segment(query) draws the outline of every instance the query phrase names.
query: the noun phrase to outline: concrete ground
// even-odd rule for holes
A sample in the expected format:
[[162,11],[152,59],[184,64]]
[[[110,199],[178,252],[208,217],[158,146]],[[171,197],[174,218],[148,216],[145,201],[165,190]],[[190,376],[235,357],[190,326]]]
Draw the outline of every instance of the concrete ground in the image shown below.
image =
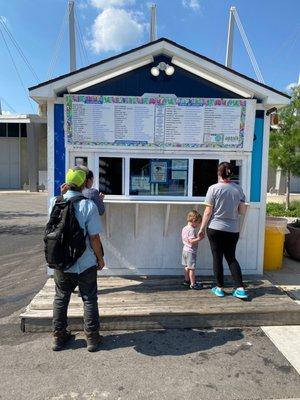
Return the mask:
[[265,275],[267,279],[271,281],[272,283],[288,293],[290,297],[300,302],[300,262],[292,259],[288,257],[283,258],[282,268],[278,270],[269,271],[265,271]]
[[[291,363],[300,375],[300,325],[296,326],[281,326],[263,327],[262,329],[270,339]],[[289,258],[285,257],[283,260],[283,264],[281,270],[267,271],[265,273],[266,278],[279,288],[283,290],[300,305],[300,262]]]
[[17,341],[4,340],[0,347],[2,365],[0,390],[2,399],[126,399],[131,400],[152,399],[271,399],[300,397],[300,378],[293,368],[260,329],[239,329],[234,328],[210,330],[175,330],[152,332],[118,332],[106,333],[101,351],[91,354],[86,351],[84,338],[80,333],[66,351],[58,353],[51,352],[49,335],[26,335]]
[[77,333],[66,350],[59,353],[51,352],[51,337],[47,334],[22,334],[19,327],[19,314],[43,285],[46,279],[45,268],[42,250],[42,232],[46,219],[46,195],[0,193],[0,359],[0,400],[71,399],[117,399],[121,400],[148,399],[277,399],[300,398],[300,378],[295,369],[260,328],[200,330],[182,330],[119,332],[105,332],[103,344],[99,352],[91,354],[86,351],[84,338],[81,332]]
[[1,270],[0,291],[1,295],[0,300],[0,317],[9,315],[24,306],[44,284],[47,278],[45,274],[45,262],[43,252],[43,229],[47,218],[46,201],[46,194],[31,194],[23,192],[7,193],[0,192],[0,266]]

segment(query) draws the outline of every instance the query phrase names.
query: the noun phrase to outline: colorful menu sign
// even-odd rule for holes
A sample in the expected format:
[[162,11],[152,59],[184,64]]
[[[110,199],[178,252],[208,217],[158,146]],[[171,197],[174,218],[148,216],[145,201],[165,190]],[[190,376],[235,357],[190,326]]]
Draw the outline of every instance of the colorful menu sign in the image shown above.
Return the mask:
[[119,96],[71,95],[66,95],[65,120],[65,127],[67,144],[72,146],[131,147],[160,148],[215,148],[252,150],[256,100],[195,98],[157,97],[145,96],[141,97]]

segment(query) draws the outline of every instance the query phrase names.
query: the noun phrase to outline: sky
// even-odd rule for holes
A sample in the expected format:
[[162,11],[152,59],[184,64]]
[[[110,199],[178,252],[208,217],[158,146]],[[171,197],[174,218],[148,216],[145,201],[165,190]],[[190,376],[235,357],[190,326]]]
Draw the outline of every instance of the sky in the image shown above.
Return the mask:
[[[225,63],[226,42],[230,6],[235,6],[254,53],[265,83],[281,91],[287,91],[291,84],[298,82],[300,70],[300,0],[157,0],[153,2],[146,0],[75,0],[77,55],[77,69],[148,42],[149,38],[150,4],[155,3],[157,7],[157,38],[165,37],[221,63]],[[0,96],[3,113],[14,113],[23,114],[37,112],[36,104],[28,99],[27,88],[49,79],[69,72],[67,10],[68,0],[0,0],[0,79]],[[256,79],[254,71],[237,28],[235,28],[234,37],[233,69]],[[8,31],[19,46],[29,63],[29,67],[15,48]]]

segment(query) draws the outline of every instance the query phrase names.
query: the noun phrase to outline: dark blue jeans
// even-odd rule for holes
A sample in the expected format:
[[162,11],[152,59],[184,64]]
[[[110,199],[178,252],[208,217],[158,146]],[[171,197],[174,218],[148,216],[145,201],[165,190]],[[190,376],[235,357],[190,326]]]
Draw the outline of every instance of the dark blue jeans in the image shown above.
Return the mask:
[[53,331],[64,331],[67,327],[67,311],[71,295],[74,290],[78,286],[84,305],[84,328],[86,332],[90,332],[99,330],[99,316],[97,296],[97,267],[91,267],[80,274],[72,273],[66,273],[62,271],[54,270],[55,294],[53,306]]

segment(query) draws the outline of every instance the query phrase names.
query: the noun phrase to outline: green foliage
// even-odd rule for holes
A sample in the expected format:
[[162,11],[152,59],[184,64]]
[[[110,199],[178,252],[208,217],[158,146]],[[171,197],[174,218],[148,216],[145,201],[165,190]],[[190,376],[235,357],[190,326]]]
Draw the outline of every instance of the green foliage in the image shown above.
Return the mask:
[[275,168],[280,167],[284,173],[290,173],[299,176],[300,174],[300,85],[292,89],[292,97],[290,105],[279,111],[279,130],[272,131],[270,137],[270,149],[269,156],[270,164]]
[[272,216],[293,217],[295,217],[300,218],[300,201],[291,202],[290,208],[287,211],[285,208],[285,204],[281,203],[272,203],[274,202],[267,203],[267,215]]

